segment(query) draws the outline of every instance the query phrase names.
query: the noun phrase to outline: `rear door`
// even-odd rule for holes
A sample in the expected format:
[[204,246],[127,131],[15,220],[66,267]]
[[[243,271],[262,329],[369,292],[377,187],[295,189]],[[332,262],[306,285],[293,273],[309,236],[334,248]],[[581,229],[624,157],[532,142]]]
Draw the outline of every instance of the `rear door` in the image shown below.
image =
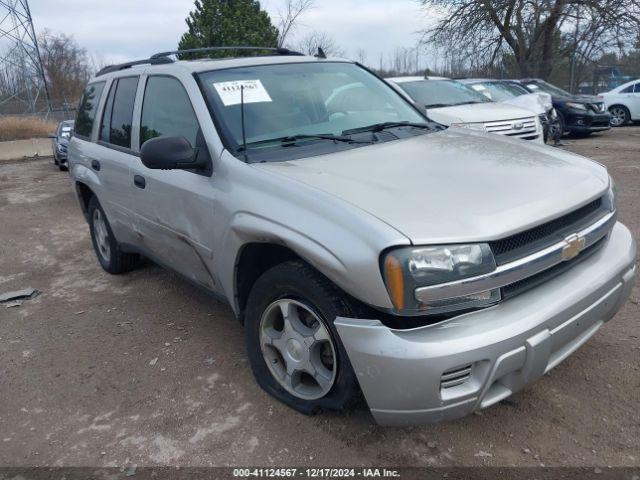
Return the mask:
[[[212,246],[215,191],[211,181],[211,172],[184,170],[154,170],[146,168],[139,159],[132,166],[132,200],[136,215],[136,232],[143,246],[155,259],[182,274],[193,281],[211,290],[216,290],[216,281],[213,271],[213,255]],[[140,148],[147,140],[161,136],[182,136],[211,160],[201,127],[187,92],[180,79],[167,75],[151,75],[146,78],[140,115],[139,132]]]
[[118,241],[122,243],[135,243],[134,230],[134,216],[131,209],[132,195],[131,196],[130,165],[137,160],[137,155],[132,148],[132,131],[134,107],[140,76],[128,76],[114,79],[111,83],[102,116],[98,136],[98,144],[102,147],[100,158],[95,160],[92,165],[93,169],[97,171],[102,183],[104,193],[99,199],[107,214],[108,219]]

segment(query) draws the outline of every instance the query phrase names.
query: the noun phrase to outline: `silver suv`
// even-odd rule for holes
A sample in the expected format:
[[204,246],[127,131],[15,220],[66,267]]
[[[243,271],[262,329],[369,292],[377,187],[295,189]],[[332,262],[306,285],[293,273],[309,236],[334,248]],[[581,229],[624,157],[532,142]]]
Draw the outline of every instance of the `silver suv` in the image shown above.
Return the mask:
[[302,413],[346,408],[363,397],[378,423],[400,425],[449,420],[495,404],[539,378],[582,345],[617,312],[630,293],[634,277],[636,246],[628,229],[616,221],[615,188],[603,165],[554,148],[463,129],[445,129],[427,118],[385,82],[354,62],[273,50],[264,55],[173,62],[173,52],[105,69],[90,81],[82,100],[68,156],[72,177],[98,259],[105,271],[118,275],[136,267],[142,255],[183,275],[186,279],[227,301],[245,328],[247,353],[257,381],[265,391]]

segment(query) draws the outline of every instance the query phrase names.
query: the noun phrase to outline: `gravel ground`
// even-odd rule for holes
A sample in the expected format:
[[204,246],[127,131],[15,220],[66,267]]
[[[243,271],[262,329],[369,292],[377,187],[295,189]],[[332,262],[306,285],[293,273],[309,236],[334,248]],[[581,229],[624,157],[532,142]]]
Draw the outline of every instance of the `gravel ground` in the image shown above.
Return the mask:
[[[540,381],[507,401],[458,421],[433,426],[399,429],[377,427],[364,407],[348,413],[329,413],[311,417],[300,415],[271,399],[254,383],[244,352],[242,329],[226,306],[197,291],[173,274],[150,264],[126,276],[110,276],[101,270],[92,251],[88,230],[73,195],[69,178],[48,160],[0,165],[0,292],[32,286],[44,293],[14,309],[0,307],[0,466],[101,466],[160,465],[205,466],[217,465],[414,466],[640,466],[640,366],[639,291],[637,287],[623,310],[582,348]],[[619,187],[621,219],[640,237],[640,127],[630,127],[571,142],[567,148],[607,164]]]

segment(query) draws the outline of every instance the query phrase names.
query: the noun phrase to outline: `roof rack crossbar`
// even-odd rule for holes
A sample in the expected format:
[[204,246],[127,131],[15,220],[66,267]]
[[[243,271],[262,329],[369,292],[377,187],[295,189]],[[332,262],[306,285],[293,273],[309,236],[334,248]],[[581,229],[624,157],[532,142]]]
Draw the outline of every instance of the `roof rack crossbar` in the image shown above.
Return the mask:
[[110,73],[126,69],[138,65],[143,65],[148,64],[152,65],[173,63],[173,59],[169,58],[172,55],[207,52],[226,51],[254,51],[258,52],[263,51],[278,55],[302,56],[303,54],[299,52],[284,48],[245,46],[226,46],[222,47],[207,47],[179,50],[157,53],[146,59],[128,62],[120,64],[112,65],[105,67],[96,73],[96,77]]
[[285,55],[302,56],[302,53],[285,48],[264,47],[248,46],[220,46],[218,47],[206,47],[187,49],[163,52],[152,55],[150,58],[155,59],[165,58],[174,55],[209,52],[224,51],[264,51],[279,55]]
[[152,58],[128,62],[120,64],[106,66],[96,73],[96,77],[110,73],[126,69],[137,65],[152,64],[150,65],[173,63],[171,59],[166,57],[162,57],[154,58]]

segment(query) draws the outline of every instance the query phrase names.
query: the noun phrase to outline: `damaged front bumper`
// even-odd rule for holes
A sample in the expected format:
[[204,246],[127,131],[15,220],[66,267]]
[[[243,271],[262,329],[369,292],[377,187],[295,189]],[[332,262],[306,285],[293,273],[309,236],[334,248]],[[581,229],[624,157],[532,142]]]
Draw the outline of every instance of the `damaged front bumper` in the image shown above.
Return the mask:
[[491,308],[466,314],[438,324],[409,330],[392,330],[377,320],[337,318],[335,323],[370,409],[377,422],[384,425],[411,425],[455,419],[494,404],[530,384],[554,367],[585,343],[604,323],[612,318],[630,294],[634,281],[636,245],[629,230],[617,222],[603,248],[565,273],[531,290]]

